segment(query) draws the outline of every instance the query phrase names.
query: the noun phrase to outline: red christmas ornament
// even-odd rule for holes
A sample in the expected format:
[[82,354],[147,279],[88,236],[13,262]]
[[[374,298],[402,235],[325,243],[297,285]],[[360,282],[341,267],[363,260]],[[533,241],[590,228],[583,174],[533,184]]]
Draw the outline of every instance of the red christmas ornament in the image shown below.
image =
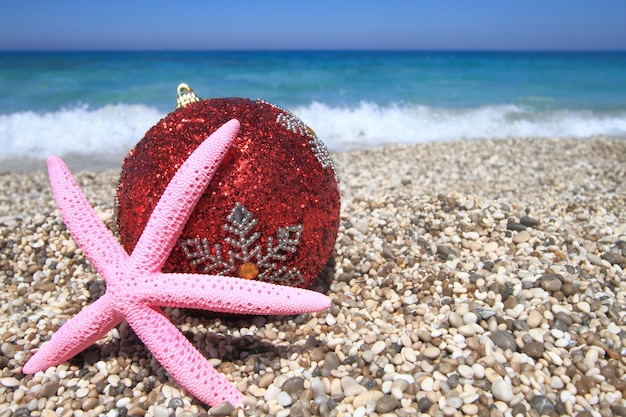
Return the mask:
[[200,100],[188,86],[182,84],[179,88],[179,107],[151,128],[124,160],[117,195],[117,221],[121,243],[128,253],[132,252],[157,202],[176,171],[201,142],[223,124],[234,118],[241,123],[239,134],[191,215],[162,272],[201,273],[242,277],[291,286],[310,287],[330,257],[338,231],[340,202],[336,174],[325,146],[312,130],[289,111],[263,101],[235,98]]

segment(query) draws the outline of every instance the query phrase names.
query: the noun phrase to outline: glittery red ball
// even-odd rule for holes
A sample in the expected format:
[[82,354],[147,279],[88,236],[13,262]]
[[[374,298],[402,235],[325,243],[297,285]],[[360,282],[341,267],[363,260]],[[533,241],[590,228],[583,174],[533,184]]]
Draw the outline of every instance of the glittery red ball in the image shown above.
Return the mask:
[[265,102],[234,98],[230,99],[212,99],[188,105],[169,114],[155,125],[126,157],[123,164],[117,196],[117,220],[121,243],[128,253],[132,252],[156,204],[176,171],[201,142],[226,122],[234,118],[241,123],[239,134],[195,208],[163,268],[164,272],[202,273],[244,277],[291,286],[310,287],[330,257],[338,231],[340,200],[335,171],[326,149],[314,132],[290,112]]

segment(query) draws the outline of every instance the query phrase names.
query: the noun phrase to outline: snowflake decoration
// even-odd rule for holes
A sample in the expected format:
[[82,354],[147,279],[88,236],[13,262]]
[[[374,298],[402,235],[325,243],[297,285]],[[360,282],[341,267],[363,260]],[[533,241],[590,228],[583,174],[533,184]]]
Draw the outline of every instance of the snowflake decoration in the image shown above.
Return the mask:
[[279,227],[275,237],[268,236],[265,249],[257,242],[261,236],[259,232],[253,230],[259,222],[244,205],[237,202],[227,218],[227,222],[222,226],[230,235],[223,240],[233,248],[224,253],[222,245],[218,243],[211,245],[207,239],[199,237],[179,240],[179,245],[192,266],[202,265],[202,271],[209,274],[220,275],[234,275],[246,278],[255,278],[261,281],[293,286],[298,286],[304,283],[304,278],[296,267],[289,269],[286,265],[279,266],[280,262],[286,261],[286,253],[295,253],[299,244],[303,229],[301,224]]
[[325,169],[330,167],[335,173],[334,164],[325,145],[312,129],[308,126],[294,114],[287,110],[274,104],[258,99],[257,101],[271,106],[281,111],[277,116],[276,123],[293,133],[307,137],[310,139],[311,149],[321,165]]

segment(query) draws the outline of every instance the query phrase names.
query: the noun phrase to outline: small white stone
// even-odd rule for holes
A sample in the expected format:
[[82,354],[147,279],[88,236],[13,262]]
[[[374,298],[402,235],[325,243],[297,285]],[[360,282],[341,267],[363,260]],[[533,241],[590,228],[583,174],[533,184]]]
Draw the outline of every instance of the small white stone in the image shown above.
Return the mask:
[[412,362],[410,363],[416,362],[417,358],[415,352],[412,348],[408,347],[403,347],[401,350],[401,354],[404,359],[408,362]]
[[469,366],[463,364],[458,366],[457,371],[459,375],[460,376],[467,379],[471,379],[474,377],[474,373],[473,369]]
[[499,245],[497,242],[493,242],[493,241],[488,243],[483,246],[483,250],[487,253],[494,252],[498,249]]
[[365,407],[357,407],[352,415],[354,417],[364,417],[367,413],[367,411]]
[[276,399],[278,403],[279,404],[285,407],[290,406],[292,403],[292,399],[290,395],[286,392],[282,391],[277,395]]
[[472,365],[472,369],[474,373],[474,377],[477,379],[483,379],[485,376],[485,369],[483,365],[479,363],[475,363]]
[[386,348],[386,344],[384,341],[380,340],[378,340],[372,345],[371,350],[375,355],[377,355],[383,352]]
[[160,406],[153,406],[152,409],[152,413],[154,417],[169,417],[169,412],[167,408]]
[[266,402],[277,398],[278,395],[281,391],[276,385],[272,384],[267,387],[264,397],[264,399]]
[[492,384],[492,392],[495,398],[505,402],[510,402],[513,398],[513,391],[510,383],[503,379],[501,378],[495,380]]
[[127,405],[130,404],[131,400],[131,398],[127,397],[123,397],[116,402],[116,408],[120,409],[122,408],[126,408]]
[[8,387],[15,387],[20,385],[20,382],[17,378],[13,377],[5,377],[1,379],[0,378],[0,382],[3,386]]
[[478,320],[478,316],[473,312],[468,312],[463,315],[463,320],[466,326],[467,325],[474,325]]
[[367,388],[359,383],[352,377],[348,376],[341,378],[341,386],[343,390],[343,394],[348,397],[351,396],[357,396],[367,392]]
[[433,390],[434,384],[434,379],[431,377],[427,377],[420,383],[420,387],[423,391],[427,392],[431,392]]
[[89,393],[89,389],[85,387],[81,388],[79,388],[76,392],[76,397],[78,398],[82,398],[86,397]]
[[470,324],[464,324],[458,328],[458,332],[462,335],[466,337],[470,337],[475,335],[476,333],[476,329],[474,325]]

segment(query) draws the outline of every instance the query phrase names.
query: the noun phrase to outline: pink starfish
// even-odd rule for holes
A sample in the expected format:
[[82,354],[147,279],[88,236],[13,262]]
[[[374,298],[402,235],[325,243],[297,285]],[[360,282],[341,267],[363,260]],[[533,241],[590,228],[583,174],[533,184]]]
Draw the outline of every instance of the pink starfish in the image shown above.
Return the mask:
[[23,373],[31,374],[66,361],[100,339],[111,329],[125,319],[159,362],[190,394],[212,406],[227,401],[236,406],[240,404],[242,394],[209,364],[209,363],[165,316],[160,307],[175,307],[208,310],[227,313],[256,314],[294,314],[323,310],[329,307],[331,301],[324,295],[311,291],[230,277],[195,274],[170,274],[160,272],[189,216],[237,134],[239,127],[238,120],[231,120],[216,131],[195,150],[172,179],[154,210],[135,248],[129,257],[91,207],[61,159],[52,156],[47,160],[54,197],[68,229],[106,283],[106,293],[66,323],[23,367]]

